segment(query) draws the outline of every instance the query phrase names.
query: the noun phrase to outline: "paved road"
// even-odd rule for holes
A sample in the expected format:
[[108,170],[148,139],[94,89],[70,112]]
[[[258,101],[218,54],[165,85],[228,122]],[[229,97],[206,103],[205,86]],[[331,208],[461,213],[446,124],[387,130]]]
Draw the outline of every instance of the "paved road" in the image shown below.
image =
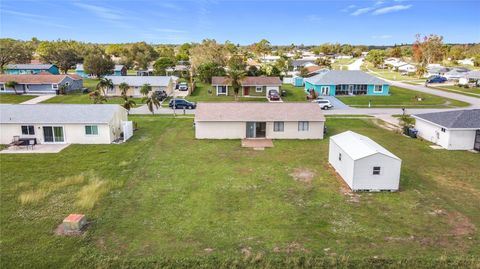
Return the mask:
[[352,64],[348,65],[348,70],[361,70],[361,66],[363,63],[363,58],[358,58],[360,59],[355,60]]

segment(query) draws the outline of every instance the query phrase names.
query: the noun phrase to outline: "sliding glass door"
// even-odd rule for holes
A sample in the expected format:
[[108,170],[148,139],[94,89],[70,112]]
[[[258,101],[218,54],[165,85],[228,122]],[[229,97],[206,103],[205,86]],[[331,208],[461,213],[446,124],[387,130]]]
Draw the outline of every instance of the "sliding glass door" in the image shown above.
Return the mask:
[[64,137],[64,131],[62,126],[45,126],[43,127],[44,141],[46,143],[61,143],[65,142]]

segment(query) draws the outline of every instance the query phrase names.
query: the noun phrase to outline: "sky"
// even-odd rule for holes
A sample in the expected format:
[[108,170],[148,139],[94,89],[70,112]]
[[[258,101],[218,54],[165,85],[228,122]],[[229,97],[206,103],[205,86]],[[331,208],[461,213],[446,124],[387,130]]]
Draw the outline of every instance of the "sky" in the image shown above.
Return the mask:
[[154,44],[164,43],[177,44],[188,42],[200,42],[207,37],[223,43],[227,40],[242,45],[253,43],[265,38],[275,45],[301,44],[312,45],[330,42],[347,43],[357,45],[389,45],[414,42],[416,34],[442,34],[446,43],[467,43],[480,42],[480,21],[478,17],[480,8],[480,0],[419,0],[415,1],[403,0],[341,0],[337,1],[307,0],[292,1],[280,0],[179,0],[0,0],[0,37],[28,40],[35,36],[41,40],[70,39],[88,42],[103,43],[123,43],[143,41]]

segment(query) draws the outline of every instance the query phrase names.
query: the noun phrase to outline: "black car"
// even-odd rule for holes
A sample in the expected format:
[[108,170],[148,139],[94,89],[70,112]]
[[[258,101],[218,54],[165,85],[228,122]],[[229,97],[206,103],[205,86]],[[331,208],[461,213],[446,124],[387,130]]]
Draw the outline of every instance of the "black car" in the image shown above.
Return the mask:
[[[184,99],[175,99],[175,100],[171,100],[169,103],[169,107],[171,108],[175,107],[175,109],[195,109],[196,107],[196,103],[194,102],[190,102]],[[175,105],[174,106],[174,101],[175,101]]]
[[167,94],[166,92],[162,90],[163,91],[156,91],[155,94],[156,98],[160,101],[162,101],[167,98]]

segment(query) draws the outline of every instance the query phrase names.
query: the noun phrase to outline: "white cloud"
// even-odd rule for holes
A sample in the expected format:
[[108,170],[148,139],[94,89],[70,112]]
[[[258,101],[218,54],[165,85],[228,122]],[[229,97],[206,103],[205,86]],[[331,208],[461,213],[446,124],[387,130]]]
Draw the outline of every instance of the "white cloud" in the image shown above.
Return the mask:
[[92,12],[93,13],[99,17],[108,20],[118,20],[122,18],[121,14],[115,11],[110,8],[107,8],[99,6],[89,4],[79,3],[78,2],[73,4],[77,6]]
[[352,4],[346,7],[341,10],[343,12],[347,12],[352,9],[356,7],[356,5]]
[[70,29],[74,29],[73,27],[59,23],[49,22],[50,17],[41,15],[22,12],[11,10],[3,9],[2,12],[4,13],[11,14],[23,19],[23,20],[28,21],[35,24],[40,24],[59,28]]
[[390,13],[404,10],[408,9],[412,7],[412,5],[393,5],[395,6],[391,6],[377,9],[373,12],[371,13],[374,15],[378,15]]
[[373,9],[374,8],[368,7],[364,8],[362,8],[358,9],[351,13],[351,15],[356,16],[358,16],[362,14],[367,13]]

